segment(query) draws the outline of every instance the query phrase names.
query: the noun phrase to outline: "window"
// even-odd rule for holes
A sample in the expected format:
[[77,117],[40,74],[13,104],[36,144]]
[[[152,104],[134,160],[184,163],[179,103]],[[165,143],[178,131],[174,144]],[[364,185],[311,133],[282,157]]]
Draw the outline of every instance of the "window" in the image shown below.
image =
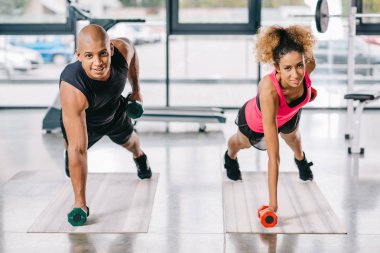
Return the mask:
[[174,0],[172,1],[168,1],[168,11],[169,33],[172,34],[255,34],[260,24],[260,18],[261,0],[201,0],[196,1],[188,0]]
[[[380,17],[361,17],[357,19],[358,21],[356,29],[356,34],[361,35],[376,35],[374,34],[380,35]],[[357,7],[357,13],[359,14],[363,13],[364,14],[377,14],[377,16],[380,12],[380,8],[379,1],[377,0],[354,0],[353,2]]]
[[203,1],[181,0],[179,3],[179,23],[183,24],[186,23],[225,23],[229,24],[234,23],[249,23],[249,0],[243,0],[231,1],[227,0],[211,1]]
[[57,0],[53,1],[45,0],[2,0],[0,7],[0,23],[5,24],[17,24],[46,23],[65,23],[67,14],[66,11],[66,0]]

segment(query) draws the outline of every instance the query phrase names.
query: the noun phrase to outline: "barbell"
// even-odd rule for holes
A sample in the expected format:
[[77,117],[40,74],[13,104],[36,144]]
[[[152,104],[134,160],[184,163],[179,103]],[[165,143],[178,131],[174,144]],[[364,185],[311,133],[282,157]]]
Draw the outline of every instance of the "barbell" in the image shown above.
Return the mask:
[[[316,25],[318,32],[322,33],[326,32],[326,31],[328,27],[330,17],[347,17],[349,16],[339,15],[330,15],[329,13],[329,9],[327,0],[318,0],[316,7],[315,16],[314,14]],[[376,13],[356,13],[354,18],[367,17],[380,17],[380,14]],[[313,17],[313,15],[294,15],[294,17]]]

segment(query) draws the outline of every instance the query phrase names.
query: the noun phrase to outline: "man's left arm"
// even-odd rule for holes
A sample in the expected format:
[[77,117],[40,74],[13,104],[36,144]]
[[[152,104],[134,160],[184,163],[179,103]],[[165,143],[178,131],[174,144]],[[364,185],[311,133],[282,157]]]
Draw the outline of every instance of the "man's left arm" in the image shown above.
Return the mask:
[[137,53],[133,44],[128,39],[124,38],[119,38],[121,39],[115,39],[111,40],[112,43],[125,58],[127,62],[128,66],[128,79],[132,89],[132,93],[130,99],[133,100],[137,100],[141,102],[142,102],[142,96],[140,91],[139,74],[139,62]]

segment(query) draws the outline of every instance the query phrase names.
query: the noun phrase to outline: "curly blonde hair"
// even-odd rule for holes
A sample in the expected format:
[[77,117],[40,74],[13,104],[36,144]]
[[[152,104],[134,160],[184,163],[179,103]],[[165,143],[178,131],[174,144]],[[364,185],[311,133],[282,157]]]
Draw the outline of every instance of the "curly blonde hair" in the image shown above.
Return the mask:
[[305,26],[298,25],[294,25],[287,27],[283,27],[276,25],[264,28],[263,27],[259,29],[258,38],[256,44],[256,57],[259,62],[267,64],[271,64],[278,65],[280,58],[284,55],[290,52],[294,51],[302,53],[305,55],[306,59],[310,59],[314,56],[312,51],[316,41],[315,37],[314,37],[310,28]]

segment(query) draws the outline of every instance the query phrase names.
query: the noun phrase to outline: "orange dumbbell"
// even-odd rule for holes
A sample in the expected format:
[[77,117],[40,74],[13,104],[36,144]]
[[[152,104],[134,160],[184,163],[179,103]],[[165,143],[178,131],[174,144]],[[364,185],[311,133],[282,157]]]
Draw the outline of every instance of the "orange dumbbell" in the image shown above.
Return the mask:
[[268,208],[269,206],[264,205],[258,209],[258,217],[262,225],[267,228],[276,226],[277,222],[277,215],[273,212],[268,210],[266,211],[262,211]]

